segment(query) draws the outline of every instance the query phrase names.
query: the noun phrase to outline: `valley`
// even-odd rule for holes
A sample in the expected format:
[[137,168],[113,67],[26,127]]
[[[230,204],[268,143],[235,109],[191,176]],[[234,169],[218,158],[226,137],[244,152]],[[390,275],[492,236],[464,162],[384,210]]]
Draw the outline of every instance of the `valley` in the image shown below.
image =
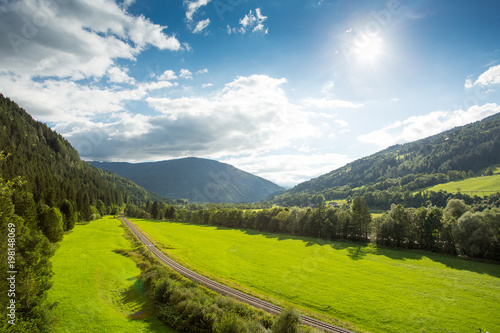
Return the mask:
[[218,227],[132,219],[135,224],[157,242],[163,251],[179,262],[216,280],[284,306],[293,305],[306,313],[310,312],[334,322],[348,323],[360,331],[381,332],[419,331],[434,332],[469,332],[481,327],[493,332],[499,328],[492,314],[499,311],[500,298],[500,270],[499,265],[466,261],[443,255],[417,251],[401,251],[371,247],[355,243],[322,241],[317,239]]
[[138,276],[141,272],[133,260],[115,251],[132,249],[129,241],[123,237],[124,231],[120,226],[121,220],[108,217],[83,225],[76,225],[72,233],[66,235],[52,261],[54,274],[54,284],[49,293],[48,300],[58,304],[53,314],[58,319],[53,328],[53,332],[87,332],[91,333],[110,332],[122,333],[129,332],[163,332],[176,333],[156,318],[153,310],[147,299]]

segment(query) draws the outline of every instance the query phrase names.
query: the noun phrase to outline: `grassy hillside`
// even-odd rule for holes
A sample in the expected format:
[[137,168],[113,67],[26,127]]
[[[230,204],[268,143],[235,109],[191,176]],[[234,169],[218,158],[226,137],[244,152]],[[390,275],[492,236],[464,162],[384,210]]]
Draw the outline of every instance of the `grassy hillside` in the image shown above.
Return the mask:
[[180,159],[149,163],[139,163],[135,164],[127,163],[99,162],[90,162],[93,166],[110,171],[129,179],[153,192],[172,199],[187,199],[191,202],[237,203],[244,202],[248,203],[257,202],[265,199],[271,194],[285,189],[269,181],[238,169],[230,165],[211,160],[191,157]]
[[494,193],[500,192],[500,174],[495,174],[497,175],[472,178],[469,179],[441,184],[426,188],[423,190],[430,191],[437,191],[441,190],[452,193],[460,192],[472,195],[488,195]]
[[73,232],[65,236],[60,246],[52,260],[54,275],[53,280],[54,284],[49,293],[49,301],[59,303],[53,314],[57,317],[57,325],[53,328],[53,332],[115,332],[119,333],[130,332],[176,332],[167,328],[151,313],[141,292],[141,286],[136,276],[141,272],[133,260],[113,251],[120,249],[130,249],[131,243],[123,237],[124,231],[120,226],[121,221],[108,217],[100,220],[94,221],[87,225],[76,225]]
[[374,332],[475,332],[481,327],[491,332],[500,331],[500,324],[497,319],[500,308],[500,266],[491,264],[468,261],[434,254],[380,249],[349,243],[324,241],[308,238],[187,224],[132,220],[143,230],[163,245],[169,255],[208,275],[260,295],[307,310],[334,320],[351,323],[359,330]]

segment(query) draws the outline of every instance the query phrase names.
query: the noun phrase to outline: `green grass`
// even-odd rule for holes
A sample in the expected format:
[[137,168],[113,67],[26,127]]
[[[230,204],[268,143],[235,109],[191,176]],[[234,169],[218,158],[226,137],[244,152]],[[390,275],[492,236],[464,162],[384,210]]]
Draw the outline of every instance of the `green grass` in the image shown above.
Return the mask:
[[49,301],[59,303],[54,312],[57,319],[53,332],[156,332],[174,332],[163,325],[148,307],[139,280],[135,277],[141,273],[133,260],[115,252],[116,249],[131,249],[131,243],[123,237],[124,231],[120,226],[121,221],[109,217],[84,225],[76,225],[72,233],[65,235],[60,247],[52,259],[54,275],[53,280],[53,286],[49,292]]
[[450,182],[433,186],[433,187],[426,188],[423,190],[429,191],[433,191],[437,192],[441,190],[451,193],[457,193],[459,188],[462,193],[467,194],[478,195],[482,196],[484,190],[484,195],[488,195],[492,194],[496,192],[500,192],[500,174],[495,174],[492,176],[488,176],[465,179],[465,180]]
[[351,323],[355,329],[376,332],[475,332],[480,326],[491,332],[500,332],[500,265],[461,260],[453,257],[426,253],[378,249],[353,243],[330,242],[307,238],[242,230],[168,222],[157,222],[142,220],[133,220],[139,227],[164,246],[167,253],[178,260],[199,271],[245,290],[276,300],[281,304],[290,304],[331,319]]

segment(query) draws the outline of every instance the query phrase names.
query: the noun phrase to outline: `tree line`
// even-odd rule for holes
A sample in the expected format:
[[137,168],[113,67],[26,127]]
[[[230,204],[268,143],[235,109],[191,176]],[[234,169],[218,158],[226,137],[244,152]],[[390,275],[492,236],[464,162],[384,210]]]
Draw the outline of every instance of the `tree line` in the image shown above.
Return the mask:
[[[149,205],[150,211],[146,205],[141,209],[133,205],[127,205],[126,214],[131,217],[150,218],[181,221],[189,223],[248,229],[269,232],[296,235],[333,240],[348,240],[365,242],[369,241],[378,246],[398,248],[427,250],[455,255],[463,255],[474,258],[485,258],[500,261],[500,209],[488,206],[480,210],[476,210],[461,199],[449,198],[444,208],[431,205],[416,208],[393,204],[390,210],[373,220],[365,200],[360,195],[353,199],[351,204],[346,204],[341,207],[328,207],[321,205],[317,208],[279,207],[257,210],[247,210],[235,208],[223,208],[209,207],[190,210],[185,207],[154,203]],[[157,205],[160,213],[155,215]]]

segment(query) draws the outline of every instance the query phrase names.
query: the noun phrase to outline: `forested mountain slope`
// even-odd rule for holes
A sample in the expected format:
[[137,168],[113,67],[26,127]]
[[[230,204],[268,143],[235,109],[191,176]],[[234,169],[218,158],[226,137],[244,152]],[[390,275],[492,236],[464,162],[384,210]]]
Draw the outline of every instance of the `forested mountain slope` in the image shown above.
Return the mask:
[[329,173],[296,186],[273,200],[279,203],[291,203],[300,197],[302,201],[312,202],[323,199],[327,200],[345,198],[354,195],[362,195],[369,192],[380,191],[400,192],[413,191],[429,186],[475,176],[483,169],[500,162],[500,113],[477,122],[450,130],[418,141],[393,146],[367,157],[359,159]]
[[90,162],[95,166],[115,173],[129,179],[151,191],[172,199],[186,199],[192,202],[238,203],[243,202],[251,203],[263,200],[273,193],[283,190],[283,188],[269,181],[236,168],[230,165],[212,160],[191,157],[179,159],[148,163],[140,163]]
[[22,189],[32,193],[36,202],[43,202],[49,206],[61,208],[66,199],[70,202],[76,212],[80,214],[80,219],[88,220],[93,212],[92,207],[96,208],[102,213],[114,206],[120,206],[125,203],[130,202],[138,204],[151,200],[161,201],[163,198],[147,191],[129,180],[96,168],[81,160],[76,150],[60,135],[51,130],[48,126],[35,120],[14,102],[0,94],[0,150],[10,155],[4,163],[0,164],[0,178],[11,179],[19,175],[26,183]]

